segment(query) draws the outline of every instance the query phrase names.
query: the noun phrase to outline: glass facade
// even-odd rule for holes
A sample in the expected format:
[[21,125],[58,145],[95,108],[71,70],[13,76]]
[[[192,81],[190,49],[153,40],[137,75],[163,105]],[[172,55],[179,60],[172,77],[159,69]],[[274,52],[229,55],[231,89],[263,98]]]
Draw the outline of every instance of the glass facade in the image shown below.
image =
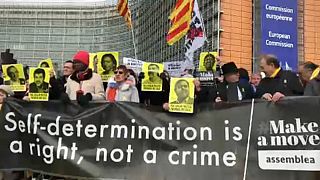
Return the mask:
[[[184,60],[184,39],[183,39],[171,46],[167,45],[165,37],[170,27],[170,23],[168,18],[177,0],[159,0],[155,1],[145,0],[140,0],[133,3],[134,10],[133,19],[137,45],[137,55],[139,59],[156,62],[171,61],[179,61]],[[204,21],[207,38],[207,41],[201,50],[197,51],[194,58],[198,58],[201,51],[217,51],[218,45],[218,0],[198,0],[199,7]]]
[[[71,59],[73,54],[79,50],[86,50],[91,52],[108,51],[120,51],[120,57],[135,57],[132,34],[127,27],[123,17],[119,16],[118,12],[115,6],[116,1],[111,4],[106,1],[79,3],[76,4],[69,1],[53,2],[49,3],[36,0],[32,3],[28,3],[21,0],[20,2],[5,0],[0,2],[0,52],[9,49],[14,53],[14,57],[19,62],[30,66],[34,66],[41,60],[49,57],[60,65],[65,61]],[[169,61],[179,61],[184,59],[184,41],[183,39],[172,46],[168,46],[165,38],[169,28],[169,22],[168,17],[173,7],[175,6],[176,0],[159,0],[155,1],[145,0],[130,0],[129,2],[132,13],[132,19],[138,59],[146,61],[160,62]],[[205,24],[205,28],[208,40],[201,51],[216,51],[218,47],[218,0],[198,0],[199,5]],[[195,55],[196,59],[200,52],[199,50]]]
[[120,17],[114,5],[110,5],[105,2],[94,2],[85,4],[75,5],[60,3],[26,3],[5,1],[0,3],[0,49],[2,52],[6,49],[10,49],[14,53],[14,57],[20,63],[31,66],[35,66],[42,59],[50,57],[59,65],[65,61],[70,60],[77,50],[86,50],[91,52],[106,51],[119,51],[122,57],[133,57],[134,53],[132,37],[131,31],[129,31],[122,17]]

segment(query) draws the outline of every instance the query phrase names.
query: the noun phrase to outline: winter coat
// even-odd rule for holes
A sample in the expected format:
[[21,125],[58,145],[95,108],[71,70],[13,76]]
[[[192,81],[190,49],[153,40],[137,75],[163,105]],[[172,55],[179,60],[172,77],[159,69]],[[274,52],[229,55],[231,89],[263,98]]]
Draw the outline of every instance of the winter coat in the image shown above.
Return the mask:
[[307,83],[307,84],[304,91],[304,96],[320,96],[320,79],[316,79],[316,78],[314,79]]
[[[227,101],[232,102],[239,101],[243,100],[250,99],[254,98],[254,95],[253,90],[251,86],[248,82],[244,81],[240,81],[237,83],[231,84],[225,83],[227,82],[218,83],[218,91],[217,98],[218,96],[220,97],[222,101]],[[235,89],[234,89],[229,92],[229,88],[232,87],[233,85]],[[237,99],[239,98],[239,91],[241,94],[242,99],[241,100]]]
[[66,92],[71,100],[76,100],[77,96],[77,92],[78,90],[82,90],[84,95],[88,94],[89,92],[92,96],[92,101],[99,100],[104,100],[105,98],[103,85],[102,81],[101,76],[91,71],[88,71],[90,72],[85,75],[84,80],[79,80],[77,77],[76,73],[73,73],[68,79],[66,85]]
[[288,71],[280,70],[280,71],[274,78],[268,77],[262,79],[257,89],[256,95],[260,98],[261,97],[266,93],[269,93],[273,95],[274,93],[279,92],[285,95],[286,96],[298,96],[303,94],[303,89],[302,85],[299,80],[298,76],[294,73],[290,71]]
[[[119,85],[117,85],[116,90],[115,101],[133,102],[139,103],[139,94],[137,89],[135,85],[127,82],[123,82]],[[106,96],[107,98],[110,91],[111,87],[108,87],[106,91]]]

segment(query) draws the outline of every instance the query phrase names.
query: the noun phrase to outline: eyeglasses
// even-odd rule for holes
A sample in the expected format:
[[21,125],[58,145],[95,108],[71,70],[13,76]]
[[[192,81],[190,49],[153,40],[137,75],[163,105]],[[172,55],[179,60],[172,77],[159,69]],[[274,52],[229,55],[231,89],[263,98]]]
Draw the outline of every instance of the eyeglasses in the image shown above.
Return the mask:
[[120,74],[120,75],[125,73],[122,71],[114,71],[114,74]]

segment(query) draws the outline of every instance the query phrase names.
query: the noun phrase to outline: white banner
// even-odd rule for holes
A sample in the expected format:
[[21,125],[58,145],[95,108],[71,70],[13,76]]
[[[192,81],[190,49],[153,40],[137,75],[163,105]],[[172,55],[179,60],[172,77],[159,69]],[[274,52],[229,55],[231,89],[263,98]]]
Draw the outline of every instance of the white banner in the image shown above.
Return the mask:
[[123,60],[123,64],[127,66],[127,68],[128,68],[132,69],[135,73],[139,74],[142,70],[142,68],[144,61],[138,60],[132,58],[128,58],[124,57]]
[[173,61],[171,62],[166,62],[162,63],[164,64],[164,70],[168,71],[168,73],[169,73],[171,77],[180,77],[181,73],[183,70],[182,71],[183,62],[181,61]]
[[185,63],[184,67],[186,67],[186,69],[192,69],[194,68],[193,61],[194,53],[197,49],[201,48],[206,40],[204,25],[202,17],[200,13],[198,5],[197,0],[194,0],[194,5],[192,21],[190,25],[190,29],[187,34],[185,40]]

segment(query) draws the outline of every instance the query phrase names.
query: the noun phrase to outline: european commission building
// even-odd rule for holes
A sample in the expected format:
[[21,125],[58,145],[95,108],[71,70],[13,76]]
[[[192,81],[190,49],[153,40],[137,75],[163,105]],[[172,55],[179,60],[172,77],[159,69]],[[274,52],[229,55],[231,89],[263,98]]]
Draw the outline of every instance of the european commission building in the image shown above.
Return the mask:
[[[15,59],[20,63],[31,66],[36,65],[41,59],[50,58],[59,65],[65,61],[71,59],[73,54],[79,50],[86,50],[91,52],[108,51],[119,51],[122,57],[135,57],[132,33],[127,27],[123,19],[118,13],[115,0],[95,1],[81,1],[55,0],[51,1],[31,0],[2,0],[0,3],[0,50],[11,49]],[[183,40],[173,46],[167,46],[165,39],[166,33],[169,28],[169,24],[168,17],[175,3],[175,0],[159,0],[155,1],[145,0],[129,1],[132,12],[133,28],[137,53],[137,58],[146,61],[155,61],[159,62],[171,60],[182,60],[183,56]],[[198,0],[206,26],[208,41],[202,49],[209,50],[216,50],[218,46],[217,37],[217,11],[218,1],[208,0]]]

